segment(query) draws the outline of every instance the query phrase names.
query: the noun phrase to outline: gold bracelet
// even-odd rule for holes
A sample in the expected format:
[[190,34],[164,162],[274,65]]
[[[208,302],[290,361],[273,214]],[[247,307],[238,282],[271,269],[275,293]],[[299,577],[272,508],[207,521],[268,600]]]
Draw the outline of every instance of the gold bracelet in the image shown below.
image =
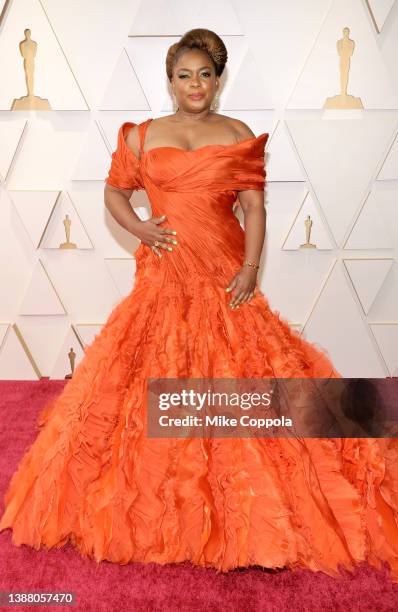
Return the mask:
[[245,261],[244,260],[243,265],[248,265],[256,269],[260,268],[259,267],[259,265],[254,263],[255,262]]

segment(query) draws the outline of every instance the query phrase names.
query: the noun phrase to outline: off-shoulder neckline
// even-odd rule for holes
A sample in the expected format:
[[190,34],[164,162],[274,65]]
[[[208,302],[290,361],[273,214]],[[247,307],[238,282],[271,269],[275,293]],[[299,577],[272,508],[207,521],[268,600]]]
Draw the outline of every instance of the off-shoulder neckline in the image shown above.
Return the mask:
[[[242,145],[253,141],[253,142],[269,136],[269,133],[262,133],[256,136],[246,138],[236,143],[224,144],[212,143],[198,147],[192,150],[188,150],[178,147],[165,145],[151,148],[147,151],[142,150],[140,159],[138,158],[132,149],[127,146],[124,136],[124,129],[127,124],[132,126],[139,125],[132,122],[124,122],[121,127],[122,137],[122,141],[127,151],[131,153],[136,160],[141,161],[145,155],[146,156],[152,152],[162,149],[182,151],[180,152],[190,154],[213,147],[226,149]],[[148,118],[145,122],[150,122],[154,118]]]

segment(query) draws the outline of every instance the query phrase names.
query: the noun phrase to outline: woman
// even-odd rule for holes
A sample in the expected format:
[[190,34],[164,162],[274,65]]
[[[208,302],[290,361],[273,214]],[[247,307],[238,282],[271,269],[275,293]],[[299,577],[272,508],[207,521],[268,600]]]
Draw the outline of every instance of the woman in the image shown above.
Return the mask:
[[[185,34],[167,53],[166,68],[179,107],[175,114],[136,125],[127,121],[120,128],[105,191],[105,205],[118,222],[142,241],[136,252],[136,275],[133,290],[113,311],[60,396],[44,408],[40,418],[41,432],[22,460],[10,484],[0,528],[13,528],[13,543],[57,548],[70,540],[84,556],[121,563],[133,561],[165,563],[187,560],[222,571],[254,565],[271,568],[308,568],[338,575],[339,564],[351,569],[363,559],[377,565],[387,560],[398,577],[398,474],[396,445],[376,439],[208,438],[153,438],[146,436],[145,387],[148,378],[341,378],[325,353],[302,338],[270,308],[256,281],[265,230],[264,191],[264,148],[269,134],[257,136],[242,122],[210,111],[227,57],[225,46],[216,33],[198,28]],[[154,217],[141,221],[128,204],[132,192],[146,189]],[[245,215],[244,232],[232,209],[237,197]]]

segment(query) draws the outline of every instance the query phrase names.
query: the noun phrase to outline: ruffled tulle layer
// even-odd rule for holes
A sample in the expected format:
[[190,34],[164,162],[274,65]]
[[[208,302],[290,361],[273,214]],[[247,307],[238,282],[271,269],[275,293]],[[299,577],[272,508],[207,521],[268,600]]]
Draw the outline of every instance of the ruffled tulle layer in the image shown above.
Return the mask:
[[23,458],[10,483],[0,529],[12,527],[13,544],[40,547],[61,547],[70,540],[84,556],[123,564],[132,561],[167,563],[187,560],[222,571],[250,565],[313,569],[336,575],[340,564],[349,570],[362,560],[379,566],[383,560],[389,562],[394,578],[398,580],[398,448],[395,440],[355,439],[157,439],[145,437],[144,395],[147,377],[339,377],[324,350],[303,340],[276,312],[272,312],[260,291],[252,301],[231,312],[228,306],[229,298],[224,286],[197,279],[188,279],[184,285],[170,283],[160,288],[145,280],[137,284],[129,296],[117,305],[59,397],[45,406],[39,418],[40,434]]

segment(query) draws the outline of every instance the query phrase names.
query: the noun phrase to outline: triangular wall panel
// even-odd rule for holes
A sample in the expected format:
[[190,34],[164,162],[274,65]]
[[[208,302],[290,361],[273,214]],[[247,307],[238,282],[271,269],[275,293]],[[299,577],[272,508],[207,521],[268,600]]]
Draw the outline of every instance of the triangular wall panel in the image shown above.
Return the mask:
[[97,181],[103,181],[108,174],[111,162],[109,155],[102,137],[100,133],[99,128],[95,122],[88,129],[85,141],[82,148],[71,178],[72,180]]
[[[69,196],[67,193],[62,193],[53,212],[40,245],[41,248],[52,249],[61,249],[61,245],[70,243],[77,246],[64,250],[85,249],[92,249],[93,245]],[[68,239],[67,230],[69,226],[69,241]]]
[[387,365],[390,376],[398,376],[398,324],[393,325],[373,324],[371,328],[380,350]]
[[23,65],[19,47],[20,41],[24,40],[24,28],[28,27],[31,31],[31,39],[37,43],[37,48],[34,66],[34,95],[47,100],[52,110],[89,110],[82,91],[73,73],[71,67],[46,15],[42,3],[38,0],[13,0],[7,12],[7,16],[2,25],[0,40],[0,57],[2,57],[2,80],[3,86],[0,90],[0,110],[11,110],[13,99],[18,99],[27,95]]
[[377,177],[378,180],[398,180],[398,135],[394,141],[390,150]]
[[0,151],[0,180],[6,180],[11,165],[17,149],[23,135],[24,130],[26,126],[26,119],[20,119],[16,118],[15,120],[0,121],[0,140],[1,144]]
[[366,315],[368,313],[378,293],[390,270],[394,260],[385,258],[387,259],[345,259],[344,261],[347,271]]
[[[330,250],[334,248],[334,245],[325,226],[320,213],[311,195],[308,193],[297,215],[283,245],[283,250],[294,250],[302,248],[315,248],[303,246],[307,244],[314,244],[316,249]],[[307,243],[307,228],[310,224],[309,239]]]
[[374,23],[377,31],[380,33],[394,5],[396,0],[365,0],[368,6]]
[[282,121],[280,121],[273,132],[268,139],[266,147],[269,154],[266,164],[267,181],[305,181],[305,174],[302,168],[297,154],[292,144],[287,131]]
[[14,324],[9,326],[2,343],[0,347],[0,380],[36,380],[42,376],[27,346],[17,325]]
[[355,47],[350,62],[348,94],[361,99],[364,109],[398,109],[398,99],[375,38],[374,32],[364,4],[361,0],[334,0],[331,8],[325,20],[287,105],[287,109],[306,109],[323,108],[326,99],[340,94],[340,60],[336,46],[338,40],[342,39],[344,26],[350,29],[349,38],[354,41]]
[[211,29],[221,35],[242,35],[242,30],[238,19],[232,4],[229,0],[218,0],[216,5],[210,0],[199,0],[193,3],[182,0],[175,0],[171,3],[167,0],[148,0],[141,2],[130,31],[130,36],[169,36],[174,35],[179,37],[189,30],[198,27]]
[[47,274],[42,262],[39,260],[33,271],[30,282],[19,308],[19,315],[37,315],[42,316],[65,315],[66,311]]
[[382,185],[380,187],[372,191],[366,199],[349,236],[344,246],[345,249],[391,249],[398,248],[398,216],[397,211],[398,191],[394,186]]
[[69,355],[72,350],[75,355],[74,360],[74,368],[75,370],[84,355],[84,351],[77,336],[76,335],[72,327],[69,329],[50,375],[50,379],[63,379],[72,373],[71,361]]
[[[357,302],[343,271],[343,264],[339,261],[334,267],[326,283],[317,300],[306,324],[304,330],[305,337],[311,341],[315,339],[320,346],[327,348],[335,367],[347,377],[384,377],[386,373],[372,336],[361,314],[360,306]],[[325,321],[330,321],[330,325],[326,325]]]
[[42,238],[59,196],[61,192],[55,191],[40,191],[18,190],[9,190],[10,196],[15,207],[28,234],[35,249],[39,247]]
[[[395,129],[397,121],[395,116],[373,115],[364,116],[359,120],[319,120],[315,119],[286,121],[287,125],[313,189],[337,244],[340,246],[353,222],[356,212],[360,207],[369,189],[372,178],[376,173],[381,160]],[[347,180],[347,168],[350,168],[349,180]]]
[[85,348],[89,346],[95,339],[100,333],[103,327],[103,326],[96,324],[76,324],[72,326],[75,333],[79,339],[81,345]]
[[133,67],[125,50],[123,49],[109,82],[103,98],[101,102],[101,110],[106,110],[135,111],[139,109],[146,111],[150,111],[150,109],[143,90],[138,80]]

